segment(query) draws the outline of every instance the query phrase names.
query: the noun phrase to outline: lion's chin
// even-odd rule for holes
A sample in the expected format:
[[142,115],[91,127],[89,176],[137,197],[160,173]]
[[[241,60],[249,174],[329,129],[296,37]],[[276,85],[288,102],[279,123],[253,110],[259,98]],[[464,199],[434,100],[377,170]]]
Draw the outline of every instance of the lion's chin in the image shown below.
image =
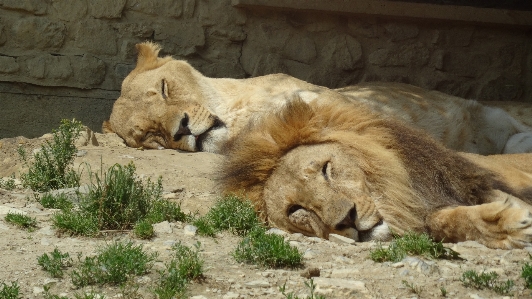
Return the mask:
[[217,153],[220,151],[221,145],[227,138],[227,128],[224,126],[220,127],[211,127],[210,129],[196,137],[196,151],[209,152],[213,153]]
[[363,231],[358,231],[358,237],[360,242],[373,241],[384,241],[389,240],[391,236],[391,232],[386,222],[382,221],[381,221],[371,228],[371,229]]

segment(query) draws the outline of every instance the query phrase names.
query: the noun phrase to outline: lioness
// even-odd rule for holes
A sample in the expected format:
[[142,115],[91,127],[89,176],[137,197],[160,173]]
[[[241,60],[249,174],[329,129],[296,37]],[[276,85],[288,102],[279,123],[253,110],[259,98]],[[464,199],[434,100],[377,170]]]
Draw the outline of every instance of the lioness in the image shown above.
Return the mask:
[[103,123],[103,132],[116,132],[130,147],[161,148],[170,148],[188,151],[201,151],[218,152],[225,142],[240,131],[250,119],[257,119],[274,109],[280,109],[292,95],[297,95],[307,102],[317,98],[329,101],[363,103],[373,110],[398,119],[422,129],[451,149],[482,154],[495,154],[509,152],[527,152],[532,150],[532,129],[524,125],[499,108],[486,107],[476,102],[404,84],[394,83],[367,83],[334,90],[310,84],[287,75],[278,74],[246,79],[217,79],[205,77],[186,62],[168,57],[157,57],[161,47],[149,42],[137,44],[138,58],[136,67],[123,81],[121,95],[114,104],[110,120]]
[[225,145],[226,160],[220,170],[221,182],[225,193],[242,193],[251,200],[263,219],[270,225],[287,231],[326,238],[332,233],[339,234],[362,241],[391,239],[392,233],[402,234],[408,231],[426,232],[436,239],[451,242],[474,240],[492,248],[518,248],[532,244],[532,154],[485,156],[457,153],[444,147],[425,133],[396,120],[382,117],[359,105],[331,103],[325,100],[308,103],[295,99],[279,112],[270,114],[241,132]]

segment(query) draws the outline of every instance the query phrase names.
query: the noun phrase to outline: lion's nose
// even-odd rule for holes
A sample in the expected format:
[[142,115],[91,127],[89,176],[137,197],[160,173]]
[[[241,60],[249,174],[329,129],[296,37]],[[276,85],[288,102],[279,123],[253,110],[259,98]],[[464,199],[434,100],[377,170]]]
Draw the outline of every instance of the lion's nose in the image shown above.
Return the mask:
[[183,136],[192,134],[189,127],[188,128],[189,122],[189,117],[187,113],[185,113],[184,116],[180,122],[179,127],[173,138],[174,138],[174,141],[177,141],[181,139],[182,137]]
[[341,231],[350,228],[355,228],[355,224],[354,224],[357,217],[356,207],[354,207],[350,209],[346,215],[343,220],[342,220],[335,226],[335,230]]

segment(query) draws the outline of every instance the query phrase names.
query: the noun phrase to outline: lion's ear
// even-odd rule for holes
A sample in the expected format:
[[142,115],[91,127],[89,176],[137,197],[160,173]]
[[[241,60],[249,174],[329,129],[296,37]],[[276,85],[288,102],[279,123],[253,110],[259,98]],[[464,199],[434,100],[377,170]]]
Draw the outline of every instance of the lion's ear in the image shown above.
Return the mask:
[[146,68],[150,69],[152,65],[157,64],[157,60],[160,49],[161,51],[161,46],[155,43],[151,42],[144,42],[142,43],[136,44],[136,48],[138,53],[137,62],[136,68],[142,69]]
[[102,125],[102,132],[105,133],[114,133],[114,130],[113,130],[110,122],[108,121],[104,121]]

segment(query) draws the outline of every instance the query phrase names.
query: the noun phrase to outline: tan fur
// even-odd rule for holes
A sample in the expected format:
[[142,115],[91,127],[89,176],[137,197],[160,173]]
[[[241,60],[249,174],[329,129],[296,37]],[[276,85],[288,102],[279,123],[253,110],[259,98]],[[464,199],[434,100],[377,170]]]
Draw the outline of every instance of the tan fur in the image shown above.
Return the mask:
[[364,241],[389,239],[391,232],[401,234],[407,231],[426,232],[438,239],[455,242],[473,239],[492,248],[509,248],[522,247],[532,242],[532,205],[532,172],[526,165],[532,165],[532,155],[510,155],[487,157],[471,154],[458,154],[443,147],[426,134],[395,120],[386,119],[363,106],[318,101],[307,104],[300,100],[293,100],[279,113],[273,113],[248,127],[228,143],[224,149],[227,159],[220,171],[220,179],[225,192],[244,194],[252,201],[264,220],[271,225],[289,231],[327,238],[331,232]]
[[[517,121],[500,109],[486,107],[474,101],[470,101],[433,91],[429,91],[409,85],[397,83],[367,83],[335,90],[310,84],[287,75],[277,74],[247,79],[219,79],[205,77],[184,61],[176,60],[170,57],[158,58],[160,47],[152,43],[142,43],[137,46],[139,54],[136,67],[123,81],[121,95],[115,103],[106,131],[114,131],[125,140],[126,144],[133,147],[162,148],[172,148],[190,151],[208,151],[217,152],[226,141],[237,134],[251,120],[256,120],[273,110],[281,109],[286,102],[295,95],[300,97],[307,103],[317,98],[329,101],[348,102],[363,104],[373,110],[395,118],[422,129],[450,148],[462,151],[485,154],[503,153],[508,140],[518,133],[531,134],[514,139],[508,151],[515,152],[532,150],[532,134],[530,129]],[[178,133],[180,125],[187,114],[186,128],[191,134]]]

